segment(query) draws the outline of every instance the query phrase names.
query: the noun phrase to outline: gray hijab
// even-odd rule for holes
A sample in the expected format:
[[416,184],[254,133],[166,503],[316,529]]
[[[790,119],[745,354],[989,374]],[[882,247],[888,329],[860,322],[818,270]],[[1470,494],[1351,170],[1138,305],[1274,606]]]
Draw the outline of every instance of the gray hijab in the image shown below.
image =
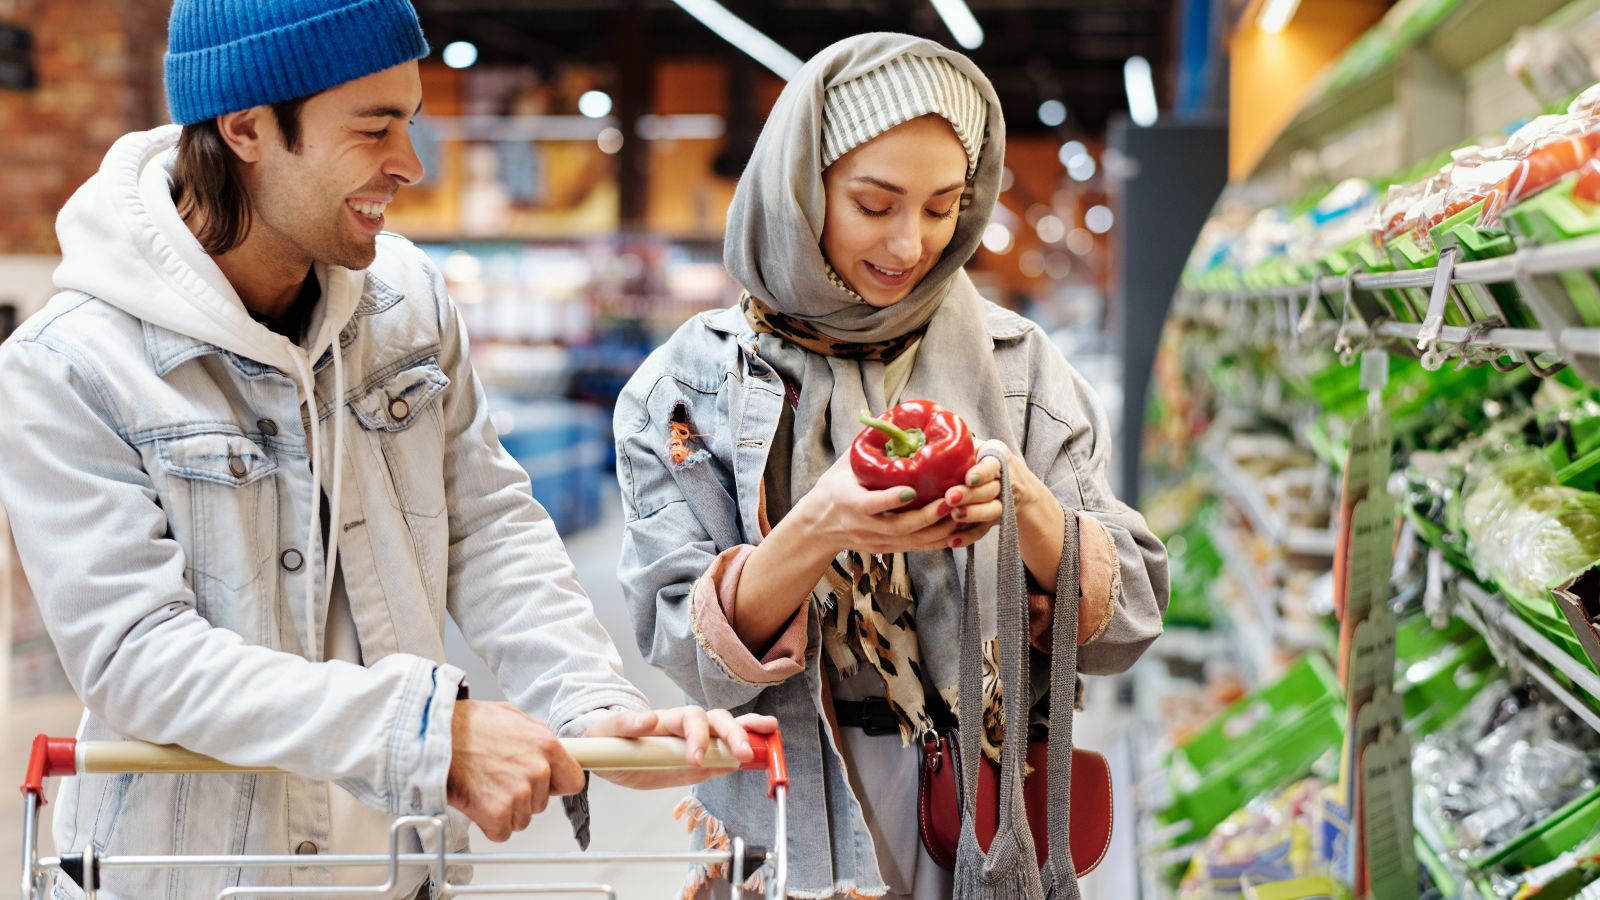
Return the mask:
[[[979,439],[998,438],[1018,448],[993,358],[983,301],[963,268],[977,249],[998,195],[1004,156],[1004,125],[998,98],[986,77],[965,57],[930,41],[900,34],[872,33],[843,40],[815,55],[787,85],[767,120],[730,207],[724,257],[726,268],[753,296],[784,314],[802,319],[830,336],[849,342],[884,341],[926,327],[902,399],[929,398],[961,414]],[[827,88],[864,76],[904,54],[943,57],[975,85],[988,104],[988,130],[952,240],[939,261],[903,301],[881,310],[855,299],[833,282],[820,245],[826,203],[821,173],[823,110]],[[761,334],[760,355],[800,389],[790,465],[791,503],[805,494],[859,432],[858,411],[887,409],[884,363],[824,356],[769,334]],[[917,596],[960,596],[960,575],[951,552],[911,553],[912,584]],[[955,683],[954,654],[927,654],[930,671],[941,688]],[[980,571],[992,571],[996,561],[991,540],[978,544]],[[984,610],[985,633],[993,634],[993,608]],[[958,615],[958,606],[934,613]]]
[[[851,342],[883,341],[918,329],[935,314],[946,294],[965,278],[961,270],[977,250],[997,198],[1004,157],[1004,125],[997,96],[984,74],[967,58],[930,41],[902,34],[872,33],[845,39],[821,51],[788,83],[767,120],[729,208],[724,257],[727,270],[753,296],[784,313],[807,321],[831,336]],[[881,310],[852,299],[829,280],[820,244],[825,212],[821,137],[826,90],[858,78],[905,54],[944,58],[976,86],[988,103],[988,136],[970,183],[970,204],[961,212],[956,231],[942,258],[907,298],[892,307]]]

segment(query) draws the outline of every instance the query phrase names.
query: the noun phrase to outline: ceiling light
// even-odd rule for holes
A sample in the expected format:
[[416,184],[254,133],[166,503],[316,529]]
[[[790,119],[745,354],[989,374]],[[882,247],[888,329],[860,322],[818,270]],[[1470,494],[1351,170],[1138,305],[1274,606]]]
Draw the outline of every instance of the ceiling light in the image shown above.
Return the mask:
[[961,46],[969,50],[978,48],[984,41],[984,33],[964,0],[931,0],[933,7],[952,35]]
[[600,132],[596,139],[599,150],[608,155],[613,155],[620,151],[623,145],[624,139],[620,130],[614,127],[607,127]]
[[1114,215],[1111,209],[1104,205],[1095,205],[1085,212],[1084,222],[1087,229],[1095,234],[1104,234],[1110,230],[1114,221]]
[[799,58],[713,0],[674,0],[675,3],[723,39],[750,56],[787,81],[799,71],[803,64]]
[[1039,278],[1046,272],[1046,263],[1044,253],[1038,250],[1030,250],[1023,253],[1019,259],[1019,269],[1026,278]]
[[1256,22],[1262,31],[1272,34],[1282,33],[1287,27],[1297,11],[1301,0],[1264,0]]
[[1051,127],[1059,126],[1065,122],[1067,115],[1067,109],[1064,103],[1055,99],[1049,99],[1040,104],[1038,111],[1038,116],[1042,124]]
[[984,230],[982,238],[982,245],[991,252],[997,254],[1005,254],[1012,248],[1013,238],[1011,230],[1001,223],[991,222]]
[[1057,251],[1051,253],[1046,257],[1045,266],[1045,275],[1054,280],[1066,279],[1072,272],[1072,261],[1069,255],[1063,252]]
[[579,112],[586,117],[596,119],[603,118],[611,112],[613,104],[612,99],[607,93],[597,90],[590,90],[581,95],[577,104]]
[[1069,167],[1074,159],[1087,154],[1087,147],[1080,141],[1072,140],[1064,143],[1058,153],[1058,158],[1064,167]]
[[1080,256],[1085,256],[1094,250],[1094,238],[1090,232],[1082,228],[1074,228],[1067,237],[1067,246],[1071,252]]
[[465,41],[455,41],[446,45],[441,52],[442,61],[450,68],[461,69],[467,68],[475,64],[480,54],[475,44]]
[[1040,240],[1046,244],[1054,244],[1064,239],[1067,232],[1066,224],[1058,217],[1054,215],[1047,215],[1039,219],[1035,229]]
[[1139,126],[1148,127],[1156,122],[1158,115],[1157,102],[1150,63],[1142,56],[1134,56],[1127,60],[1124,67],[1125,85],[1131,118]]
[[1082,182],[1090,180],[1095,174],[1097,170],[1097,165],[1093,157],[1086,153],[1074,158],[1067,166],[1067,173],[1073,180]]

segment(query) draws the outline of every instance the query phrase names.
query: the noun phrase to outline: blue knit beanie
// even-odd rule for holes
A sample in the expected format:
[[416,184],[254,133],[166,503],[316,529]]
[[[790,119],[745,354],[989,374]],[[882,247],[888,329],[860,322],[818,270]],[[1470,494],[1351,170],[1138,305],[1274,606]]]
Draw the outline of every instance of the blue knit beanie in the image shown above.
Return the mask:
[[164,59],[165,85],[171,115],[177,124],[188,125],[247,108],[304,97],[427,55],[429,50],[411,0],[175,0],[169,23],[169,47]]

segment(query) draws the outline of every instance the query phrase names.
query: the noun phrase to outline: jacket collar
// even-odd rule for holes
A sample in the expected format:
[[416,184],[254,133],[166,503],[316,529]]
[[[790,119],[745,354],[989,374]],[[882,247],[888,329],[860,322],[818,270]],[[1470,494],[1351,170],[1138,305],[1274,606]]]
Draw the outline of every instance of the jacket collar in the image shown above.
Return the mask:
[[[159,377],[164,377],[180,364],[206,355],[217,354],[230,358],[241,370],[256,374],[267,371],[267,367],[224,350],[216,345],[154,324],[146,320],[141,322],[143,329],[147,352]],[[362,294],[354,310],[354,316],[340,332],[340,347],[345,348],[355,339],[357,328],[356,317],[376,315],[392,307],[404,299],[404,295],[384,282],[369,270],[365,274]],[[316,367],[321,368],[323,361],[319,360]]]

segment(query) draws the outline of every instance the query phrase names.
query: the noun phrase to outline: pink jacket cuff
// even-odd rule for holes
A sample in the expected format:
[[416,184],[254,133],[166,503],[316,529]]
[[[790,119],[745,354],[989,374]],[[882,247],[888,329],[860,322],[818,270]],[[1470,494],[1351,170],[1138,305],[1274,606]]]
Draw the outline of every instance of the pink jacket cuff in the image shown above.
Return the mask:
[[733,678],[751,685],[764,685],[780,683],[804,671],[804,656],[808,635],[809,602],[802,604],[763,656],[758,659],[735,632],[728,618],[728,612],[733,608],[743,567],[755,547],[744,543],[721,552],[694,585],[692,592],[693,627],[701,648]]
[[[1113,615],[1120,572],[1120,561],[1111,538],[1099,522],[1080,512],[1074,511],[1078,518],[1080,533],[1080,643],[1086,644],[1103,634]],[[1052,630],[1055,599],[1054,586],[1042,587],[1030,578],[1028,582],[1029,594],[1030,637],[1034,648],[1048,653],[1052,646]],[[1093,622],[1082,622],[1092,616]]]

